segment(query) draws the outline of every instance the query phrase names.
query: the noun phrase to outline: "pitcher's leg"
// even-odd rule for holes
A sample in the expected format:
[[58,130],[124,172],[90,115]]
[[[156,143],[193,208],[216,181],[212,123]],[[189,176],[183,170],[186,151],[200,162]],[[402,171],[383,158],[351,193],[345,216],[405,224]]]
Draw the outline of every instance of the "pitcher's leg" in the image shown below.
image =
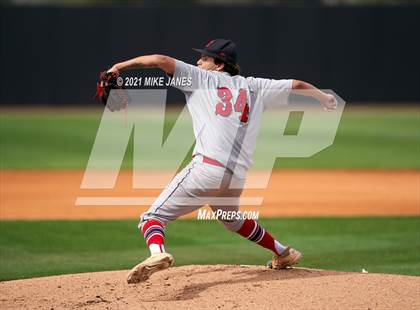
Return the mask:
[[138,227],[143,235],[152,255],[159,253],[165,252],[164,243],[165,233],[164,233],[166,225],[170,222],[185,214],[191,213],[203,205],[200,199],[185,190],[184,185],[189,177],[194,173],[195,163],[192,162],[178,174],[162,192],[156,200],[146,212],[142,214]]
[[235,232],[247,239],[251,241],[256,243],[261,246],[272,251],[275,255],[281,255],[285,252],[286,247],[278,241],[273,238],[269,232],[265,229],[256,221],[252,219],[244,219],[242,224],[240,228]]
[[286,247],[278,241],[273,238],[269,232],[258,224],[258,222],[252,219],[244,218],[242,216],[239,212],[239,204],[232,206],[212,206],[213,213],[219,210],[228,212],[236,212],[236,214],[240,214],[240,217],[235,217],[231,219],[221,217],[217,219],[225,228],[233,232],[237,233],[243,237],[251,241],[256,243],[261,246],[270,250],[277,255],[282,255],[286,249]]
[[181,216],[192,212],[201,207],[203,203],[199,199],[188,194],[183,187],[179,187],[168,193],[166,189],[152,206],[146,212],[142,214],[140,222],[138,226],[141,232],[142,233],[152,255],[159,253],[165,252],[164,243],[165,233],[164,233],[166,225],[171,221],[175,220]]
[[145,222],[152,219],[160,222],[164,227],[169,222],[174,220],[180,216],[186,214],[195,210],[195,206],[189,207],[188,203],[193,197],[186,192],[183,187],[187,180],[194,172],[196,162],[192,162],[172,179],[172,180],[153,203],[148,210],[141,215],[140,221],[138,226],[140,230]]
[[166,224],[170,221],[174,220],[180,216],[193,211],[201,206],[200,199],[189,193],[185,189],[182,185],[189,176],[194,173],[194,163],[191,163],[176,176],[149,209],[148,211],[142,214],[140,223],[138,225],[143,235],[151,253],[150,257],[132,268],[127,277],[127,283],[136,283],[147,280],[154,272],[168,268],[174,261],[172,255],[165,252],[164,243],[165,234],[164,232]]

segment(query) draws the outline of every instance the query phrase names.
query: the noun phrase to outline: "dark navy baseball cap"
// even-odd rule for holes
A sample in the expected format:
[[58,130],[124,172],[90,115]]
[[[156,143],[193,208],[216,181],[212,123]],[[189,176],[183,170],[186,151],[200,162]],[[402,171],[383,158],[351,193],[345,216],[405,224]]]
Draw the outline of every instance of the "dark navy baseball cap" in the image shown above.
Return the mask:
[[199,49],[193,48],[193,50],[198,52],[204,55],[210,56],[218,59],[233,65],[236,65],[238,60],[236,46],[231,40],[225,39],[215,39],[210,41],[205,45],[203,49]]

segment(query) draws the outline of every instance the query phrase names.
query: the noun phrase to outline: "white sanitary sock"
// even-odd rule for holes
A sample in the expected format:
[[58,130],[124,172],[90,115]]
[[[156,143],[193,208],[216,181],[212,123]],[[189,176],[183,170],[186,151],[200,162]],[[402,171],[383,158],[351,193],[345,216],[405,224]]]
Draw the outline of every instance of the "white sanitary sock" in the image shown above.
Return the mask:
[[279,241],[276,240],[274,241],[276,250],[279,255],[282,255],[286,247],[279,242]]
[[155,243],[151,243],[153,244],[150,244],[149,248],[151,255],[154,255],[160,253],[165,253],[164,245],[163,244],[161,245]]

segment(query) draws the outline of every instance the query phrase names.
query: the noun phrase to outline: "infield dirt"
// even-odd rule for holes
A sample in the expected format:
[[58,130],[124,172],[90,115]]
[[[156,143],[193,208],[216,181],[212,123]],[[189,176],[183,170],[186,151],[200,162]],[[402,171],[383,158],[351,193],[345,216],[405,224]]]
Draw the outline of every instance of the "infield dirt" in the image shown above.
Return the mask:
[[[374,170],[285,170],[273,172],[268,188],[260,190],[245,190],[242,197],[264,197],[263,205],[259,206],[242,206],[242,210],[260,211],[260,217],[293,216],[379,216],[384,215],[407,216],[420,215],[420,172],[416,170],[397,171],[393,170],[382,171]],[[132,190],[132,173],[125,171],[120,173],[115,190],[81,190],[80,186],[83,176],[83,171],[1,171],[1,199],[0,220],[73,219],[136,219],[147,209],[149,205],[113,206],[75,206],[76,197],[157,197],[161,190]],[[147,178],[161,178],[163,173],[150,173]],[[258,175],[252,175],[248,178],[258,178]],[[188,216],[196,218],[196,212]]]
[[209,266],[187,266],[171,268],[153,275],[147,282],[128,285],[125,281],[127,271],[119,271],[79,274],[0,282],[0,304],[2,309],[255,309],[419,309],[420,305],[419,295],[420,277],[377,274],[351,273],[297,268],[285,270],[273,270],[260,266],[213,265]]

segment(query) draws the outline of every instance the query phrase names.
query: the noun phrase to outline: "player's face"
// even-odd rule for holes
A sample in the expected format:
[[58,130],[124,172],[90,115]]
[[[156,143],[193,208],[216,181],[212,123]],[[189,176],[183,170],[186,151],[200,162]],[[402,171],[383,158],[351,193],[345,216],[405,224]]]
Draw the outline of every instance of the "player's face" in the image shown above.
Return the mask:
[[220,71],[221,67],[220,65],[216,65],[214,62],[214,58],[209,56],[203,55],[202,55],[200,59],[197,62],[197,66],[202,69],[206,70],[215,71]]

